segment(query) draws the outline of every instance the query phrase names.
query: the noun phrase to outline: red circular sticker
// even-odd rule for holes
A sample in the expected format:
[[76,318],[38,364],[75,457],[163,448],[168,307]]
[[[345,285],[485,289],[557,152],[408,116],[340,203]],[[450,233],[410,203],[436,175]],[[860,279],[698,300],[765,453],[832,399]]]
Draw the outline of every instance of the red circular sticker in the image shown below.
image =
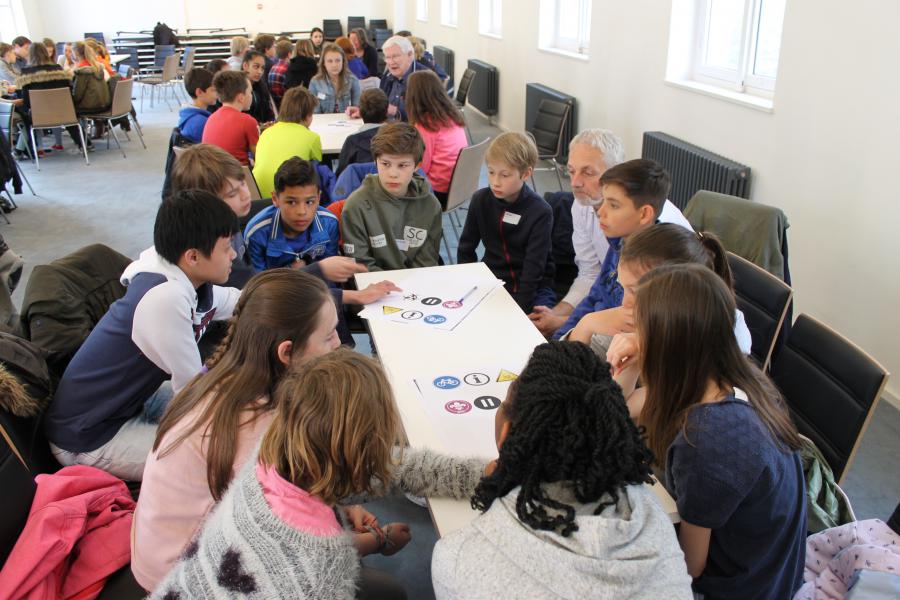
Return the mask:
[[441,305],[445,308],[450,309],[455,309],[459,308],[463,306],[462,302],[454,300],[448,300],[450,301],[446,301]]
[[453,414],[464,414],[468,412],[472,409],[472,405],[468,402],[463,400],[453,400],[445,404],[445,410]]

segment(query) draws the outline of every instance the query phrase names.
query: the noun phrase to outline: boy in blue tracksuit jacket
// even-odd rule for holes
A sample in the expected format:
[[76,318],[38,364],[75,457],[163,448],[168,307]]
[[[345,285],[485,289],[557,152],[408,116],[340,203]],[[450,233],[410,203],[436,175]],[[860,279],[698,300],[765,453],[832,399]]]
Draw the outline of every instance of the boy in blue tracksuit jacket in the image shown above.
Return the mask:
[[184,75],[184,84],[187,92],[193,101],[191,105],[180,109],[179,114],[178,128],[182,136],[194,143],[201,143],[203,131],[210,114],[208,107],[217,102],[218,97],[212,82],[213,74],[204,68],[193,68]]
[[618,264],[622,244],[627,237],[636,232],[656,223],[671,187],[670,175],[655,160],[637,159],[622,163],[605,171],[600,180],[603,201],[595,208],[599,226],[609,241],[609,248],[602,264],[600,273],[587,296],[575,308],[565,323],[552,335],[553,339],[559,339],[577,325],[581,318],[589,313],[621,306],[624,292],[618,281]]
[[338,252],[339,224],[337,217],[329,211],[319,207],[319,195],[318,178],[315,168],[310,162],[294,157],[282,163],[275,175],[273,198],[273,206],[268,207],[253,217],[248,224],[244,234],[251,263],[256,271],[280,267],[300,268],[327,257],[336,256]]

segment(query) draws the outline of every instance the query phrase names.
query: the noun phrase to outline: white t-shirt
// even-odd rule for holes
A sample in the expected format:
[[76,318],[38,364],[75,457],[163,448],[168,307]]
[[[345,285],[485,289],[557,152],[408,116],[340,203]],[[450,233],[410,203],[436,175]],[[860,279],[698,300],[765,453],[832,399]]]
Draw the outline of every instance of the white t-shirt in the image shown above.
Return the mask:
[[[600,271],[609,246],[608,240],[598,225],[594,207],[585,206],[574,200],[571,211],[573,224],[573,245],[575,253],[575,262],[578,268],[578,273],[563,301],[575,307],[587,296]],[[659,222],[677,224],[693,231],[690,224],[679,209],[667,199],[659,217]]]

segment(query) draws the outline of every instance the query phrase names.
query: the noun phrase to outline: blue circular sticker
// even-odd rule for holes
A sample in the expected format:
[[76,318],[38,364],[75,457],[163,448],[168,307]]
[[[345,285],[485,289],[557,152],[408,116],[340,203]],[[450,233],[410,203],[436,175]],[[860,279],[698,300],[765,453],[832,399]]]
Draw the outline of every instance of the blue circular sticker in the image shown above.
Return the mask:
[[439,324],[444,323],[447,319],[443,315],[432,314],[434,315],[429,315],[424,318],[424,322],[430,324]]
[[453,376],[440,376],[433,381],[433,385],[439,389],[445,390],[454,389],[460,385],[460,380]]

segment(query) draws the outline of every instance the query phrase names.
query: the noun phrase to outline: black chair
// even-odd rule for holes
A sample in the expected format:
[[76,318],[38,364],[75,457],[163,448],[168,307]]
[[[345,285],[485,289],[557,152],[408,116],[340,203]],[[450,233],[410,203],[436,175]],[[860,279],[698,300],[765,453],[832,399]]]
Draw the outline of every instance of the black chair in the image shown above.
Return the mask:
[[129,66],[137,72],[140,68],[140,64],[138,51],[137,47],[129,46],[123,47],[116,47],[116,53],[121,54],[127,54],[128,57],[119,62],[119,66],[125,65]]
[[104,45],[106,45],[104,33],[100,32],[88,32],[84,34],[84,39],[91,38]]
[[347,26],[348,35],[354,29],[361,28],[366,30],[366,21],[365,17],[356,17],[352,16],[348,17]]
[[377,29],[388,29],[387,20],[385,19],[369,19],[369,25],[370,39],[375,39],[375,33]]
[[384,43],[388,39],[393,36],[393,30],[384,28],[378,28],[380,29],[375,29],[373,38],[375,43],[376,50],[381,50]]
[[476,73],[473,69],[469,69],[467,68],[464,73],[457,86],[455,97],[454,99],[457,105],[461,108],[465,107],[468,92],[475,77]]
[[[569,116],[571,108],[570,104],[545,99],[541,101],[532,129],[528,132],[532,137],[537,147],[539,161],[546,161],[551,163],[551,167],[536,167],[534,171],[543,171],[552,170],[556,175],[560,190],[564,189],[559,171],[560,166],[556,160],[562,151],[563,135]],[[532,187],[536,190],[534,176],[532,175]]]
[[771,365],[771,377],[783,394],[800,433],[811,439],[822,453],[832,470],[837,483],[842,484],[890,374],[876,361],[860,348],[822,323],[805,314],[800,314],[794,323],[785,345],[777,353]]
[[323,19],[323,30],[324,38],[329,41],[333,41],[339,37],[343,36],[343,27],[340,19]]
[[175,45],[156,45],[154,48],[154,67],[161,71],[165,63],[165,59],[175,53]]
[[763,370],[768,370],[774,347],[792,299],[792,289],[781,280],[747,260],[728,251],[728,261],[733,275],[737,306],[743,313],[752,337],[751,355]]

